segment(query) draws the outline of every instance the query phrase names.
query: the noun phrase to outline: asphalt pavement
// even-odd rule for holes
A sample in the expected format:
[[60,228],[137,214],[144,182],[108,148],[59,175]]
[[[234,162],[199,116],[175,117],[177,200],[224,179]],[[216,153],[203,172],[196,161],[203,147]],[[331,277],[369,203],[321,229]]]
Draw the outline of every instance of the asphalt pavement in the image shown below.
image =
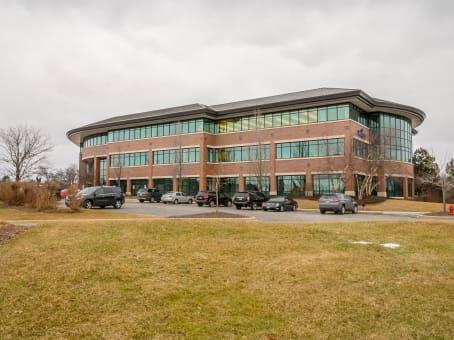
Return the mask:
[[[418,214],[412,213],[377,213],[361,212],[357,214],[347,213],[344,215],[339,215],[327,212],[324,216],[317,211],[300,211],[290,212],[292,211],[280,212],[244,209],[238,210],[233,206],[231,207],[219,207],[219,211],[229,213],[240,214],[248,217],[252,217],[260,221],[271,222],[303,222],[307,223],[318,222],[382,221],[403,220],[414,221],[418,219]],[[131,200],[127,200],[122,209],[117,210],[113,209],[111,210],[120,213],[132,213],[163,217],[180,216],[196,214],[207,212],[214,212],[216,208],[212,208],[205,206],[199,207],[195,204],[178,204],[178,205],[158,203],[141,203]]]

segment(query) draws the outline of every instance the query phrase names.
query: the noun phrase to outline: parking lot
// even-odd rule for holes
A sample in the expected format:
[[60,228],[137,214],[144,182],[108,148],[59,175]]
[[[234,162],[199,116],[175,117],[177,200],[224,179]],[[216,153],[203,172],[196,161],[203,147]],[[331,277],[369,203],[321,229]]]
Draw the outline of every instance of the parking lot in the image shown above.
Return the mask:
[[[409,213],[395,214],[383,214],[361,213],[355,214],[347,213],[344,215],[339,215],[332,213],[327,213],[323,216],[317,211],[303,211],[301,210],[293,212],[289,211],[284,212],[280,212],[244,209],[238,210],[233,207],[219,207],[219,211],[228,213],[239,214],[249,217],[253,217],[260,221],[271,222],[277,221],[292,222],[331,222],[354,221],[413,220],[417,218],[416,214]],[[199,207],[195,204],[178,204],[178,205],[158,203],[140,203],[129,198],[120,210],[111,210],[120,213],[135,213],[163,217],[181,216],[204,213],[214,212],[216,208],[212,208],[205,206]]]

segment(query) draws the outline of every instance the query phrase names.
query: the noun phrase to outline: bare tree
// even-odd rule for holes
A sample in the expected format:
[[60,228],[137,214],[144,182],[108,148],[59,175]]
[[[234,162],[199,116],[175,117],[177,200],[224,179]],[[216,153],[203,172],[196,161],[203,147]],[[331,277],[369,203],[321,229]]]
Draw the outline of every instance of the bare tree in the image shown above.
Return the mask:
[[254,154],[249,156],[252,160],[250,163],[252,173],[253,173],[257,180],[257,188],[259,192],[263,191],[263,180],[267,171],[268,162],[265,159],[264,146],[262,136],[262,130],[263,126],[262,122],[264,117],[259,108],[254,110],[254,116],[256,121],[255,128],[255,139],[256,143],[255,150]]
[[359,201],[363,201],[366,198],[372,196],[373,192],[378,190],[379,176],[378,177],[379,170],[383,168],[384,164],[384,159],[380,145],[380,135],[377,129],[370,129],[369,144],[361,141],[357,142],[353,141],[353,150],[348,154],[358,154],[366,160],[365,167],[365,172],[361,174],[354,174],[354,178],[357,190],[357,197]]
[[18,181],[31,175],[36,171],[38,166],[46,159],[46,154],[52,150],[52,146],[46,136],[38,129],[28,127],[24,125],[18,125],[4,129],[0,129],[0,161],[6,163],[6,170]]
[[446,213],[447,211],[447,197],[449,192],[454,189],[454,179],[451,173],[452,172],[451,167],[451,162],[447,162],[448,157],[444,157],[442,161],[438,162],[438,166],[439,170],[438,176],[434,176],[428,175],[421,178],[422,182],[438,187],[439,187],[442,193],[443,212]]
[[175,156],[173,168],[174,176],[176,178],[177,184],[177,191],[181,191],[182,186],[183,166],[183,160],[182,137],[182,122],[178,122],[176,125],[176,132],[175,137],[174,139],[176,148],[175,151]]
[[68,186],[77,183],[79,174],[79,171],[77,166],[74,162],[67,167],[61,170],[62,174],[61,179],[64,184]]

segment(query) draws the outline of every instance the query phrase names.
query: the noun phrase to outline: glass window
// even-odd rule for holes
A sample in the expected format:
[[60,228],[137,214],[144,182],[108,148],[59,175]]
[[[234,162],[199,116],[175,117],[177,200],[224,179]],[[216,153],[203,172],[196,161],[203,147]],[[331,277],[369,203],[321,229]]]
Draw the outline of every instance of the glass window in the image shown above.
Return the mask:
[[270,180],[268,176],[262,176],[260,181],[261,185],[260,187],[259,182],[259,177],[257,176],[247,176],[244,178],[245,184],[244,182],[246,191],[247,190],[256,191],[260,191],[265,193],[269,193],[270,184]]
[[282,118],[281,113],[274,113],[272,117],[273,117],[273,121],[272,126],[275,127],[281,127],[282,125]]
[[319,140],[319,143],[318,156],[321,157],[327,156],[327,140]]
[[[299,115],[298,111],[294,111],[290,112],[290,125],[298,125],[299,123],[300,118]],[[307,113],[306,116],[307,118]]]
[[282,115],[282,126],[286,126],[290,125],[290,120],[289,113],[287,112],[283,112]]
[[318,119],[317,121],[317,109],[312,109],[308,111],[308,123],[317,123]]
[[249,130],[249,117],[247,116],[241,118],[241,129],[242,131],[246,131]]
[[305,192],[305,175],[287,175],[283,176],[276,176],[277,184],[277,194],[281,196],[282,195],[289,195],[293,197],[300,197],[304,196]]
[[327,193],[344,192],[344,182],[343,177],[339,174],[320,174],[316,175],[313,175],[313,183],[314,195],[318,196]]
[[327,121],[327,108],[326,108],[323,107],[318,109],[318,122],[323,122]]
[[344,119],[348,119],[349,115],[349,106],[347,105],[341,105],[340,107],[339,105],[337,109],[338,113],[338,119],[340,120]]
[[318,141],[309,141],[309,157],[317,157],[318,155]]
[[272,114],[268,114],[266,115],[265,116],[265,128],[271,128],[273,125],[273,118]]
[[333,121],[338,119],[337,114],[337,106],[331,106],[329,107],[328,108],[328,121]]
[[254,130],[257,129],[257,117],[255,116],[250,116],[249,119],[249,128],[250,130]]

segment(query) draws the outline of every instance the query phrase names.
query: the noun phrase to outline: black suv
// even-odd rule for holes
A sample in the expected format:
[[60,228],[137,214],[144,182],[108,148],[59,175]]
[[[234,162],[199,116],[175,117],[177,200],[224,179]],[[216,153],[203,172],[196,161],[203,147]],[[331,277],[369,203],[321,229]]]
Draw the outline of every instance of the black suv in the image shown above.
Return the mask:
[[136,195],[136,196],[140,203],[142,203],[146,201],[153,202],[158,202],[158,204],[161,200],[162,195],[159,190],[160,189],[152,188],[147,188],[149,189],[141,188],[143,189],[139,189]]
[[[90,209],[95,206],[97,206],[101,208],[105,208],[107,206],[112,206],[116,209],[120,209],[125,201],[124,195],[119,187],[105,186],[95,186],[86,188],[77,193],[74,199],[80,199],[81,205],[85,208]],[[67,206],[69,206],[70,200],[74,198],[67,197],[65,202]]]
[[249,191],[245,192],[239,192],[234,195],[233,199],[233,203],[237,209],[240,209],[244,207],[248,207],[252,210],[254,210],[258,208],[258,207],[262,207],[262,205],[267,199],[264,193],[256,191]]
[[[216,206],[216,192],[208,191],[200,191],[196,196],[196,202],[199,207],[200,207],[204,205],[208,205],[212,207]],[[231,206],[232,202],[231,198],[225,194],[223,193],[218,193],[218,199],[219,205],[227,206]]]

